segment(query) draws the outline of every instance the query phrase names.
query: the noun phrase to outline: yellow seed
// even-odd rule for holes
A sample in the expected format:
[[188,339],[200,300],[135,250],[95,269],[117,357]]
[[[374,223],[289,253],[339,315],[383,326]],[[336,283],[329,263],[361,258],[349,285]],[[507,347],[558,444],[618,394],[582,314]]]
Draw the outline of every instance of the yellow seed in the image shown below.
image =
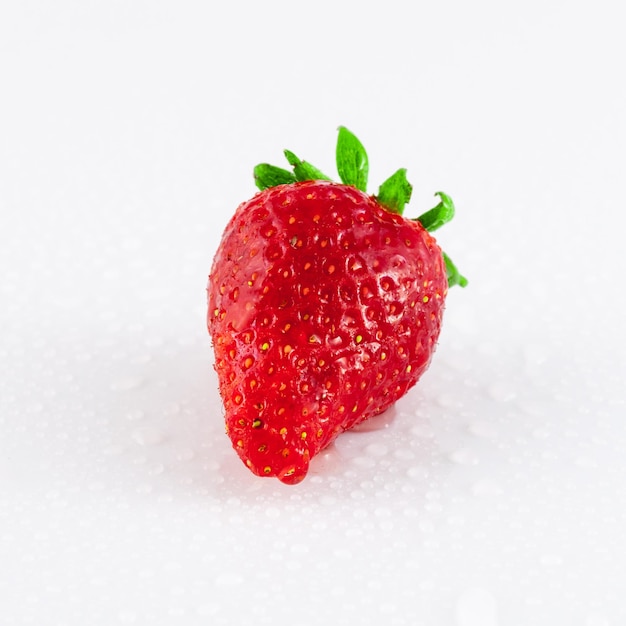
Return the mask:
[[263,444],[262,444],[258,447],[258,451],[261,452],[265,452],[267,449],[267,445]]
[[304,440],[307,438],[307,434],[306,431],[303,431],[301,434],[301,439]]
[[[286,427],[284,427],[280,429],[279,433],[283,436],[287,434],[287,432],[288,432]],[[284,412],[284,409],[281,410]]]
[[318,429],[317,434],[316,432],[318,438],[322,436],[323,435],[323,431],[320,427],[320,429]]
[[253,428],[256,429],[260,428],[262,424],[262,421],[259,419],[257,418],[253,420],[252,425]]
[[247,357],[244,362],[244,366],[246,369],[250,368],[253,364],[254,363],[254,359],[251,357]]
[[381,355],[381,360],[385,360],[387,356],[385,352],[382,352]]
[[363,338],[361,335],[357,335],[355,339],[356,343],[358,344],[362,342]]
[[260,349],[263,351],[267,351],[269,348],[270,347],[268,342],[265,342],[261,345]]
[[297,219],[293,216],[290,216],[289,220],[288,221],[289,224],[294,224],[296,220]]
[[[285,409],[286,408],[282,407],[277,411],[277,415],[281,416],[282,415],[285,413]],[[284,428],[280,430],[281,434],[285,434],[287,432],[285,428]]]
[[327,270],[328,274],[333,274],[335,271],[335,266],[331,264],[331,265],[328,266]]
[[288,344],[284,346],[283,351],[285,354],[289,354],[292,350],[292,347]]
[[426,303],[429,301],[429,297],[428,296],[424,296],[423,298],[423,302]]
[[411,372],[412,368],[411,364],[410,366],[409,364],[406,368],[406,372],[409,373]]
[[248,467],[252,467],[252,463],[250,459],[248,459],[247,461],[246,459],[246,464]]
[[311,263],[310,262],[306,262],[304,266],[304,270],[306,270],[310,269],[311,265]]
[[244,444],[243,439],[242,441],[241,439],[237,441],[237,446],[240,448],[242,448]]
[[269,466],[265,466],[263,471],[264,471],[265,474],[267,474],[271,473],[271,467]]

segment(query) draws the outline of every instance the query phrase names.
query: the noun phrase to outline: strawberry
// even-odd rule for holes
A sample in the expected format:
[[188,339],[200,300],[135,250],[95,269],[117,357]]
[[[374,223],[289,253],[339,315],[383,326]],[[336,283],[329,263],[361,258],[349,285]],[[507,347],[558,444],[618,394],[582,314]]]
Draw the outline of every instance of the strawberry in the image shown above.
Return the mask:
[[337,145],[337,167],[342,183],[333,182],[313,166],[285,150],[292,171],[261,163],[253,172],[260,192],[239,206],[227,226],[214,259],[208,283],[208,329],[211,334],[228,435],[243,462],[257,475],[278,477],[283,483],[296,484],[305,477],[311,459],[344,431],[388,408],[416,383],[430,363],[440,331],[445,300],[449,285],[467,283],[429,233],[452,218],[455,206],[446,194],[439,192],[440,204],[414,221],[401,216],[412,190],[403,168],[382,184],[376,196],[366,195],[368,160],[362,144],[349,130],[340,127]]

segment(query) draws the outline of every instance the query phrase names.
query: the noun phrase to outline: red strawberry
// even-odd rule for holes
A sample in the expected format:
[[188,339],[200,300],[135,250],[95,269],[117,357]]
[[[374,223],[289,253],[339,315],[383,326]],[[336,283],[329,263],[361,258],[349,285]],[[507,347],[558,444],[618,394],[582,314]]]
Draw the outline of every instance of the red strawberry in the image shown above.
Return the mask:
[[208,328],[212,338],[228,433],[239,456],[256,475],[277,477],[290,485],[303,480],[311,458],[330,443],[339,433],[388,408],[414,385],[429,365],[439,335],[448,285],[467,283],[429,233],[453,217],[454,207],[447,195],[439,193],[441,203],[415,221],[400,216],[412,190],[402,169],[382,185],[377,196],[366,195],[368,158],[359,140],[345,128],[340,128],[337,149],[337,165],[343,184],[330,181],[318,170],[286,150],[285,154],[295,173],[265,164],[255,167],[255,178],[261,192],[239,206],[226,229],[214,260],[208,284]]

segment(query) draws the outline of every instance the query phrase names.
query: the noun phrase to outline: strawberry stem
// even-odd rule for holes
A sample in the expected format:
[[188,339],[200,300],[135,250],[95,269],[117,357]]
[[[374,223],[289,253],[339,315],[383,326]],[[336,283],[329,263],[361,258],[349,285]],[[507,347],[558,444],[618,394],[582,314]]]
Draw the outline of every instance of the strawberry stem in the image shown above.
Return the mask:
[[296,180],[298,181],[315,180],[330,180],[330,178],[324,174],[318,169],[316,167],[305,161],[300,160],[294,153],[288,150],[284,150],[284,154],[288,162],[293,168]]
[[446,194],[442,192],[436,192],[435,196],[440,196],[441,202],[432,209],[421,215],[417,219],[427,231],[432,232],[451,221],[455,214],[455,208],[452,199]]
[[379,188],[377,199],[383,206],[391,212],[402,215],[405,206],[410,200],[412,192],[412,186],[406,178],[406,169],[401,168],[386,180]]
[[345,127],[340,126],[339,129],[336,151],[336,161],[338,173],[341,180],[344,184],[353,186],[366,193],[368,179],[369,169],[368,157],[365,148],[356,136]]
[[461,275],[457,268],[448,255],[444,252],[442,252],[447,271],[448,285],[450,287],[457,285],[461,287],[467,287],[468,281],[465,277]]
[[255,167],[253,172],[256,185],[261,191],[265,189],[283,184],[290,184],[296,182],[296,178],[293,173],[286,170],[263,162]]

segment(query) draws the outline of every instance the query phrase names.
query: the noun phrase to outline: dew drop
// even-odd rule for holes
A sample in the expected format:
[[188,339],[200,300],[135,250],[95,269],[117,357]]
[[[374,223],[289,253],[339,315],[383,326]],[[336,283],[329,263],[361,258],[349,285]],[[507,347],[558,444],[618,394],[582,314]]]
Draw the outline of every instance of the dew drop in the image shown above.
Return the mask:
[[492,594],[487,590],[478,588],[473,588],[465,591],[459,598],[456,609],[456,618],[457,626],[496,626],[497,622],[496,611],[496,601]]
[[451,453],[449,457],[451,461],[457,464],[466,466],[471,465],[476,465],[478,462],[476,455],[470,450],[466,448],[462,448]]
[[144,384],[145,380],[140,377],[134,377],[126,377],[120,378],[112,382],[111,386],[111,390],[116,391],[129,391],[138,388]]
[[489,386],[487,390],[490,397],[497,402],[509,402],[517,397],[517,392],[514,386],[507,381],[497,381]]
[[388,454],[388,448],[383,444],[377,443],[367,445],[364,451],[369,455],[377,457],[381,457]]
[[151,446],[156,445],[164,441],[166,437],[164,432],[158,428],[150,427],[146,427],[135,430],[132,437],[135,442],[142,446]]
[[501,495],[503,490],[496,482],[490,479],[484,479],[479,481],[478,481],[472,486],[471,490],[473,494],[478,497],[488,497]]

